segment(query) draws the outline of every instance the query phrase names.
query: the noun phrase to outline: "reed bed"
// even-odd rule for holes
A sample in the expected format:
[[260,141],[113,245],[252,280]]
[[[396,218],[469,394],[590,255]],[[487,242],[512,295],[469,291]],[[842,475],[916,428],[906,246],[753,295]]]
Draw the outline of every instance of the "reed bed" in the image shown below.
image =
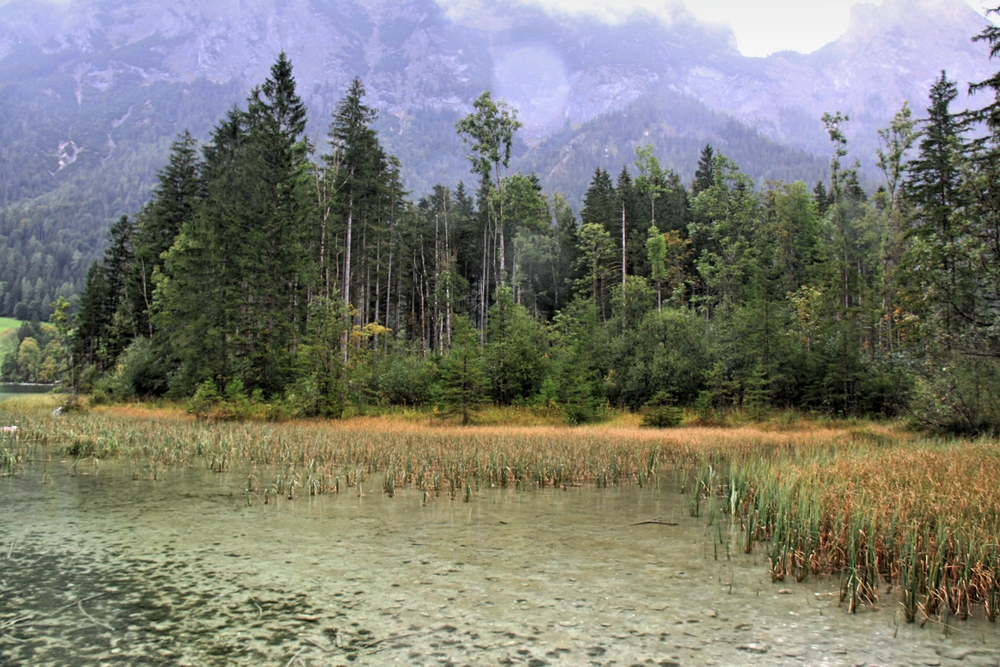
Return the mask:
[[695,465],[706,452],[729,452],[748,447],[757,451],[774,451],[805,446],[813,439],[835,442],[847,437],[842,429],[769,433],[756,429],[693,428],[680,431],[663,431],[624,426],[561,427],[551,426],[490,426],[472,427],[438,426],[376,418],[340,421],[258,422],[207,422],[194,420],[178,412],[132,408],[99,409],[53,417],[48,409],[9,404],[0,407],[0,422],[18,423],[23,440],[39,443],[65,456],[132,459],[141,472],[201,464],[222,472],[251,465],[271,469],[287,469],[316,478],[311,490],[319,494],[336,490],[358,474],[385,474],[394,487],[463,489],[469,482],[476,487],[558,487],[589,483],[604,487],[621,483],[656,484],[664,470]]
[[[384,418],[282,423],[199,422],[179,412],[138,408],[105,408],[53,417],[49,409],[11,402],[0,404],[0,424],[17,424],[17,438],[0,438],[0,474],[15,474],[33,445],[64,456],[132,461],[135,478],[157,478],[172,467],[202,465],[216,471],[245,474],[247,503],[283,496],[363,491],[363,483],[376,474],[387,496],[407,487],[421,492],[424,500],[441,495],[469,501],[480,488],[535,488],[634,483],[655,486],[672,477],[689,498],[691,515],[707,513],[711,521],[727,517],[738,529],[740,547],[749,552],[763,543],[774,581],[822,574],[841,575],[841,599],[852,612],[897,588],[905,619],[922,621],[948,613],[963,619],[980,609],[992,621],[1000,608],[1000,449],[995,441],[936,441],[879,425],[804,422],[791,429],[773,427],[646,429],[627,426],[550,427],[471,427],[437,426]],[[719,523],[719,543],[730,548]]]
[[893,440],[857,438],[847,446],[833,445],[785,451],[767,456],[745,451],[702,461],[690,492],[702,502],[710,498],[741,524],[743,549],[749,552],[757,542],[765,544],[773,581],[793,578],[799,581],[816,574],[840,574],[841,600],[852,612],[865,604],[876,605],[880,597],[897,587],[904,617],[909,623],[947,614],[965,619],[979,608],[990,621],[996,621],[1000,599],[1000,450],[994,440],[967,441]]

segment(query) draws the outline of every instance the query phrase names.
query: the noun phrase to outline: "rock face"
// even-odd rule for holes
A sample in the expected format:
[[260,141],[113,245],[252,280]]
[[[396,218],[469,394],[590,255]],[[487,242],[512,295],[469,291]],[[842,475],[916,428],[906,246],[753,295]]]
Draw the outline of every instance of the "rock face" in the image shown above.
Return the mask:
[[[992,69],[986,46],[969,41],[985,21],[961,0],[883,0],[882,6],[856,5],[847,34],[811,55],[783,52],[763,59],[740,56],[731,31],[702,24],[680,10],[669,23],[639,14],[613,26],[582,17],[553,16],[507,0],[483,0],[447,10],[432,0],[73,0],[67,5],[49,5],[42,1],[16,0],[0,7],[0,86],[31,85],[60,91],[49,80],[71,81],[80,117],[88,115],[87,98],[104,93],[103,112],[123,125],[147,121],[134,90],[157,83],[176,86],[178,96],[208,89],[227,104],[240,100],[250,86],[263,80],[278,51],[285,50],[292,60],[301,93],[316,121],[309,132],[321,138],[330,112],[354,76],[361,76],[382,116],[388,145],[400,153],[412,187],[419,190],[434,181],[467,173],[452,125],[482,90],[490,88],[518,107],[524,124],[522,161],[543,172],[557,168],[529,150],[558,141],[572,146],[576,130],[609,114],[627,114],[636,103],[672,105],[679,95],[690,106],[729,115],[777,142],[826,156],[829,150],[819,117],[824,111],[842,110],[853,118],[847,132],[857,155],[873,154],[876,133],[906,99],[922,114],[930,84],[942,68],[961,83],[984,78]],[[50,173],[72,171],[59,144],[77,141],[71,130],[82,122],[64,115],[51,121]],[[704,139],[669,118],[661,123],[655,136]],[[114,124],[100,150],[132,151]],[[644,134],[611,138],[632,145],[651,135],[647,127]],[[219,98],[202,103],[206,114],[218,114]],[[15,112],[0,98],[0,114],[10,117]],[[3,140],[13,145],[24,138],[10,132]],[[191,86],[197,81],[224,84],[220,87]],[[92,140],[80,150],[97,152]],[[673,165],[684,174],[694,165]],[[426,182],[415,176],[430,173]]]
[[[964,96],[967,82],[985,79],[999,64],[990,65],[987,45],[972,42],[971,37],[982,31],[986,21],[962,0],[883,0],[881,6],[858,4],[852,8],[848,31],[834,42],[808,55],[782,51],[765,59],[746,59],[742,69],[698,67],[688,71],[680,88],[712,108],[730,114],[779,141],[819,152],[826,152],[828,144],[818,120],[824,111],[842,110],[852,117],[848,135],[867,149],[874,149],[875,134],[907,100],[919,117],[925,110],[930,86],[943,69],[958,85]],[[983,104],[974,98],[967,103],[974,106]]]

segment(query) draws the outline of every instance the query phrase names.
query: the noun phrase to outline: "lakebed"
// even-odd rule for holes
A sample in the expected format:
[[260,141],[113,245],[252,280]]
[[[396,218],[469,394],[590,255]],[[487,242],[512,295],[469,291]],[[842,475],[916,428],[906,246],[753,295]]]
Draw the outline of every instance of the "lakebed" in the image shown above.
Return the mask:
[[738,532],[690,515],[688,500],[666,483],[511,490],[482,488],[468,501],[401,487],[390,498],[377,474],[341,493],[246,502],[247,466],[214,473],[207,465],[175,466],[151,478],[125,462],[61,459],[38,447],[20,473],[0,479],[0,663],[14,665],[534,665],[991,665],[1000,662],[1000,630],[983,618],[907,625],[892,594],[852,615],[839,602],[840,579],[810,576],[805,582],[771,581],[764,553],[740,551]]

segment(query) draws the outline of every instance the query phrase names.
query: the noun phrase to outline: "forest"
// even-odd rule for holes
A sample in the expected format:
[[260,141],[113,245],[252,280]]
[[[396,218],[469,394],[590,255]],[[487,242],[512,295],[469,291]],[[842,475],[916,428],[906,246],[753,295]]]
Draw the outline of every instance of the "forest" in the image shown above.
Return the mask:
[[[111,227],[108,249],[89,269],[77,312],[60,295],[49,323],[12,328],[4,337],[3,378],[21,381],[64,380],[97,401],[159,397],[188,399],[193,411],[218,417],[333,417],[378,404],[420,407],[465,420],[482,404],[518,405],[556,412],[568,423],[596,422],[610,407],[642,411],[649,425],[676,425],[684,411],[706,417],[733,409],[757,418],[786,408],[840,416],[906,417],[936,432],[983,433],[1000,427],[1000,120],[1000,102],[973,113],[952,111],[958,85],[940,73],[922,120],[905,104],[880,135],[881,184],[871,196],[863,190],[843,132],[849,119],[838,112],[822,117],[831,140],[830,179],[815,183],[755,182],[727,157],[705,145],[692,183],[661,167],[652,146],[639,146],[617,175],[596,168],[578,216],[560,193],[544,194],[535,175],[510,171],[511,147],[520,125],[515,110],[485,91],[455,128],[467,148],[472,185],[441,186],[414,202],[401,185],[399,161],[383,148],[359,78],[333,111],[326,147],[311,145],[290,61],[282,54],[243,105],[231,108],[202,147],[186,132],[174,143],[149,202]],[[978,36],[1000,52],[1000,30],[992,26]],[[1000,95],[1000,73],[972,87]]]

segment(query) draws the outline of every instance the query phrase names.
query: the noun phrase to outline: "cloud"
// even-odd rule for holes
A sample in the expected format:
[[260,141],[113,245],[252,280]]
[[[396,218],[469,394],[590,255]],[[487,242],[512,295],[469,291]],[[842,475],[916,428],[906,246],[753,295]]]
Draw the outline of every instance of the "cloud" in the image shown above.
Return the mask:
[[[814,51],[835,40],[847,30],[851,8],[858,0],[825,0],[819,3],[800,0],[690,0],[686,3],[681,0],[512,0],[528,6],[538,7],[551,14],[592,16],[610,23],[621,22],[638,9],[659,18],[668,24],[680,18],[694,17],[707,23],[732,27],[740,51],[746,56],[765,56],[780,50],[791,50],[806,53]],[[451,15],[467,16],[481,11],[488,0],[437,0]],[[982,13],[996,0],[967,0],[970,6]],[[871,4],[881,5],[881,0],[873,0]]]
[[[43,5],[49,5],[68,6],[74,0],[25,0],[28,4]],[[17,0],[0,0],[0,7],[5,5],[16,1]]]

